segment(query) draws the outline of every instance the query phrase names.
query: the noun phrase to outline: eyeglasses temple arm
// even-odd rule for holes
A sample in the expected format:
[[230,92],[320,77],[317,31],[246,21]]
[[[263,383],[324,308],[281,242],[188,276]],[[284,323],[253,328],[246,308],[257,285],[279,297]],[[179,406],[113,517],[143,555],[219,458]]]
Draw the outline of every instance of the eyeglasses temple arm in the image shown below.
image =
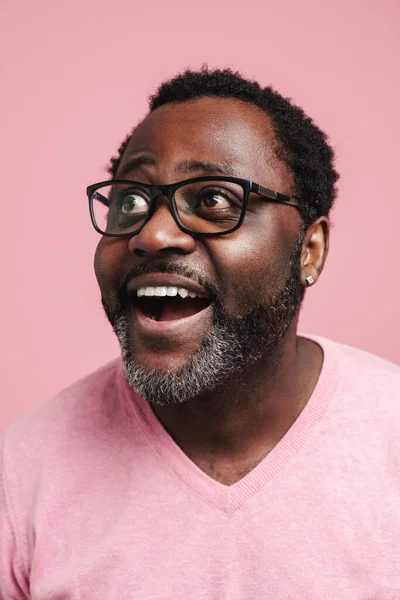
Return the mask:
[[270,200],[286,204],[302,209],[304,208],[304,203],[300,200],[290,196],[273,191],[258,184],[253,184],[252,191],[270,199]]
[[98,192],[94,192],[93,197],[93,199],[95,199],[99,201],[104,205],[107,207],[111,206],[109,200]]

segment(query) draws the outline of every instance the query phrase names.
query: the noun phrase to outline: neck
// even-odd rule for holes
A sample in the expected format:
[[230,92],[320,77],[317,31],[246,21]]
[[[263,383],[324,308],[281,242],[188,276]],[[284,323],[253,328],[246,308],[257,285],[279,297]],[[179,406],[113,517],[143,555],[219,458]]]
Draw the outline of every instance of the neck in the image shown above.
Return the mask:
[[303,338],[296,338],[296,331],[290,332],[272,354],[265,357],[248,371],[239,373],[225,384],[209,393],[179,405],[153,406],[154,413],[167,431],[184,452],[203,470],[216,479],[226,483],[234,482],[260,462],[283,436],[297,418],[307,402],[315,386],[322,364],[322,349],[316,344]]

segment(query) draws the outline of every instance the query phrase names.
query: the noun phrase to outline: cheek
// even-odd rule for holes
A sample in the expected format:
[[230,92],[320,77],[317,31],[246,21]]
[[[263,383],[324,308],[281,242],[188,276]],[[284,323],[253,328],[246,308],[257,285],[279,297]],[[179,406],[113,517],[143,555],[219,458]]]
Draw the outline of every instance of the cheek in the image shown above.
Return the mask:
[[232,314],[243,311],[247,307],[270,300],[285,285],[290,269],[291,246],[286,240],[279,237],[276,232],[258,230],[246,231],[244,228],[240,235],[234,240],[225,239],[216,249],[210,250],[210,255],[215,257],[214,265],[222,288],[226,310]]
[[120,240],[114,240],[111,238],[102,238],[99,243],[96,249],[94,259],[94,265],[95,273],[102,295],[105,297],[109,296],[115,288],[119,275],[122,271],[127,249],[127,244]]

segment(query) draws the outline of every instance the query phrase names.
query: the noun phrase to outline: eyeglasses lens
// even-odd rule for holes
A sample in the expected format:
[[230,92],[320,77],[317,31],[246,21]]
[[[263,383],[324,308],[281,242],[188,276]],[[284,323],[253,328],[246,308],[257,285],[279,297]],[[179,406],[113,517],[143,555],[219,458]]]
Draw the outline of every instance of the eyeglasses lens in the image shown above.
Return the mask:
[[[228,231],[234,228],[240,219],[244,197],[244,192],[241,185],[227,181],[203,181],[188,183],[176,189],[173,200],[178,220],[184,228],[194,233],[218,233]],[[143,225],[148,213],[150,202],[150,195],[149,190],[139,184],[126,183],[100,187],[92,196],[93,217],[97,226],[103,233],[116,234],[134,234]]]
[[139,186],[128,183],[126,184],[117,184],[100,187],[92,196],[93,216],[97,226],[103,233],[116,234],[135,233],[142,225],[148,212],[150,198],[148,190]]
[[200,182],[193,182],[180,187],[176,191],[174,197],[178,217],[184,227],[189,230],[196,233],[217,233],[231,230],[235,227],[241,216],[244,194],[243,189],[239,184],[222,181],[202,181]]

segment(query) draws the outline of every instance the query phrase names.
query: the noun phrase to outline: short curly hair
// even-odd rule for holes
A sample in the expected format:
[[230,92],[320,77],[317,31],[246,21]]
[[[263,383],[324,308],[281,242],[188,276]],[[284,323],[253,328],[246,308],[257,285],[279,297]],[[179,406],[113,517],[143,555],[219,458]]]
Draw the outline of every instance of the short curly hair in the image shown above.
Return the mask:
[[[229,69],[219,69],[211,70],[206,66],[197,71],[187,70],[161,85],[155,94],[150,97],[150,112],[166,104],[183,102],[203,97],[212,97],[233,98],[250,103],[262,109],[271,118],[277,141],[276,153],[290,169],[294,177],[295,195],[306,203],[306,209],[303,215],[305,225],[309,225],[318,217],[328,215],[336,197],[336,183],[339,177],[334,167],[334,152],[328,142],[326,134],[307,116],[301,108],[293,104],[291,100],[282,96],[270,86],[263,88],[256,82],[243,78],[240,74]],[[113,180],[115,178],[124,152],[134,129],[126,137],[118,149],[117,156],[112,157],[107,170]]]

